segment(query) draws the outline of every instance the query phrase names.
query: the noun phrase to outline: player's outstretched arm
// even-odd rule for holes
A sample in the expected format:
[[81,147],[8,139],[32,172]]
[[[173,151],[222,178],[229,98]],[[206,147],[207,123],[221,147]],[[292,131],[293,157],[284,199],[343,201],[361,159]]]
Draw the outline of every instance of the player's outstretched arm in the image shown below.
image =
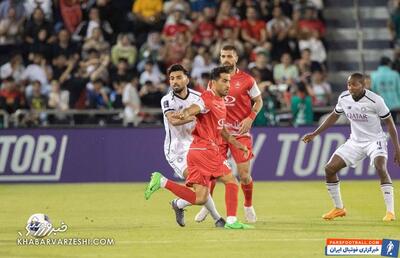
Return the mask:
[[173,112],[172,114],[172,118],[178,119],[181,120],[185,120],[191,117],[193,117],[200,113],[201,111],[201,110],[200,106],[196,104],[192,104],[192,105],[186,108],[179,112]]
[[221,132],[221,136],[225,139],[224,140],[231,144],[236,148],[242,150],[244,153],[244,157],[247,158],[249,154],[247,147],[238,141],[237,141],[235,137],[230,134],[226,129],[225,127],[224,127]]
[[398,137],[398,133],[396,128],[392,117],[390,115],[388,118],[384,119],[385,122],[394,148],[395,153],[394,154],[394,163],[400,166],[400,147]]
[[333,125],[338,120],[339,116],[339,115],[334,112],[331,112],[331,113],[316,130],[313,132],[305,135],[302,139],[303,142],[307,143],[313,140],[315,136],[319,135],[322,132]]
[[176,112],[169,112],[165,114],[170,124],[174,126],[178,126],[183,125],[190,122],[194,121],[196,119],[195,116],[187,117],[186,119],[182,120],[174,117],[174,113]]

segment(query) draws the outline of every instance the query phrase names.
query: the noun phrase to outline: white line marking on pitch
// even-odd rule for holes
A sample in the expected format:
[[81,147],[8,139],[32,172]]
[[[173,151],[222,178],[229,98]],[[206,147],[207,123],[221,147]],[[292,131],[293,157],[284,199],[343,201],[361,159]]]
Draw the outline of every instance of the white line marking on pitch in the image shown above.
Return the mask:
[[[293,238],[291,239],[229,239],[231,240],[225,239],[209,239],[203,240],[183,241],[186,242],[280,242],[284,241],[288,242],[295,241],[321,241],[325,243],[326,239],[301,239]],[[168,240],[132,240],[120,241],[116,240],[115,243],[116,245],[121,244],[167,244],[176,243],[176,241]]]

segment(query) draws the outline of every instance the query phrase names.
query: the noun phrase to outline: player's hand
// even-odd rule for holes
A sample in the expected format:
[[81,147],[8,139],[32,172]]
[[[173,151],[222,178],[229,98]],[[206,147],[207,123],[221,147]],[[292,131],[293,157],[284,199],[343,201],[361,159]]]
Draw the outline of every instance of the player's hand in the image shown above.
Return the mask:
[[182,120],[186,119],[185,118],[185,114],[182,112],[173,112],[172,114],[172,118]]
[[302,139],[303,142],[306,143],[307,143],[313,140],[317,135],[313,133],[308,133],[310,134],[306,134]]
[[252,125],[253,121],[251,118],[248,117],[241,121],[242,122],[238,125],[240,125],[239,134],[244,134],[248,132],[249,132],[250,129]]
[[394,158],[394,162],[396,165],[400,166],[400,151],[395,151]]

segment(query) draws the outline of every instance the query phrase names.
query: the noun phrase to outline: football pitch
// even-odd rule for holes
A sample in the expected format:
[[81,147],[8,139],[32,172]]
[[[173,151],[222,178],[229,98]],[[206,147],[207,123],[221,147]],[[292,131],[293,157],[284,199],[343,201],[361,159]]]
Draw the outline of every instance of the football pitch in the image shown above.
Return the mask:
[[[378,180],[374,181],[341,181],[342,196],[348,212],[348,216],[332,221],[323,221],[320,215],[333,207],[323,182],[255,182],[254,204],[258,217],[254,230],[236,230],[216,229],[210,217],[202,223],[196,223],[193,219],[200,207],[188,207],[186,214],[186,227],[182,228],[176,224],[174,214],[168,203],[174,198],[170,192],[161,190],[153,195],[151,199],[146,201],[143,194],[145,184],[138,183],[100,184],[0,184],[0,257],[10,258],[15,257],[180,257],[227,257],[231,258],[258,257],[289,257],[294,258],[325,257],[324,247],[326,238],[400,239],[400,221],[385,223],[381,221],[385,213],[384,203]],[[113,245],[59,245],[37,246],[18,244],[18,238],[25,238],[25,228],[28,217],[35,213],[46,213],[56,228],[63,222],[68,226],[68,230],[46,238],[88,239],[105,238],[112,239]],[[215,192],[215,201],[221,214],[225,214],[224,193],[224,186],[218,182]],[[400,181],[394,182],[396,203],[395,207],[399,207],[399,193]],[[242,194],[240,191],[238,216],[243,222]],[[17,232],[22,232],[22,237]]]

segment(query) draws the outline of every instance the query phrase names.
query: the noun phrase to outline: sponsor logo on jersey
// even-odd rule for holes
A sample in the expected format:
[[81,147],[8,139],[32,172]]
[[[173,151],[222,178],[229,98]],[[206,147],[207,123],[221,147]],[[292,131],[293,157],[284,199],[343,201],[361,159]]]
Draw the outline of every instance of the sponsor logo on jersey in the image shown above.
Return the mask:
[[233,106],[235,105],[235,101],[236,101],[235,97],[231,96],[227,95],[229,96],[225,96],[224,99],[224,101],[226,106]]
[[169,101],[167,100],[163,102],[163,107],[165,108],[169,108]]
[[222,119],[218,120],[218,125],[217,129],[219,129],[219,130],[223,129],[223,128],[225,124],[225,119]]
[[368,122],[368,116],[366,114],[354,113],[347,113],[346,115],[349,120],[357,121],[362,122]]

